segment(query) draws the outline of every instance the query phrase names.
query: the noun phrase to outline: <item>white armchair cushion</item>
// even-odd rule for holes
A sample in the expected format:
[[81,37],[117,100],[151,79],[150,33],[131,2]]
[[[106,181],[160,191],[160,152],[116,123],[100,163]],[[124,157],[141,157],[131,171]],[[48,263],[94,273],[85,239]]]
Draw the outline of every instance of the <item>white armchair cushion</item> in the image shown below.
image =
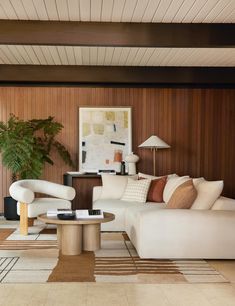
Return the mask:
[[196,183],[195,187],[197,191],[197,197],[192,206],[191,209],[199,209],[206,210],[211,209],[216,200],[218,199],[222,192],[223,188],[223,181],[207,181],[204,179],[197,185]]
[[32,203],[35,197],[34,193],[31,189],[27,188],[20,184],[21,181],[17,181],[12,184],[9,189],[9,194],[10,192],[11,197],[17,201],[25,203]]
[[[27,205],[28,209],[28,217],[30,218],[34,218],[41,214],[45,213],[48,211],[46,210],[66,209],[71,209],[71,202],[67,200],[54,198],[37,198],[33,201],[34,202]],[[18,202],[17,205],[17,214],[20,215],[20,202]]]

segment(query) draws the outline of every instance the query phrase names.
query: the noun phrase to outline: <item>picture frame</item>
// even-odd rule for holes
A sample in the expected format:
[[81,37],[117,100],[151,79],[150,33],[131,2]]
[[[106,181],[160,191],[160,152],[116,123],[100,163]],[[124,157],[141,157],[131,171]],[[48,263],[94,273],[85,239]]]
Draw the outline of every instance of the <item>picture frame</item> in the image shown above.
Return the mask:
[[103,107],[79,107],[79,172],[96,173],[102,170],[120,172],[121,161],[125,160],[125,156],[132,152],[132,107]]

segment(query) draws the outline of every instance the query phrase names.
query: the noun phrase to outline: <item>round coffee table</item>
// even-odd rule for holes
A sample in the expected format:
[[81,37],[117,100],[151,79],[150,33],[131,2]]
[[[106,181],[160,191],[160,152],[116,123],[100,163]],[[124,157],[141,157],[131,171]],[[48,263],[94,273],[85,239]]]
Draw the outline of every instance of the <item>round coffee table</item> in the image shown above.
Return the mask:
[[61,220],[56,217],[49,217],[45,214],[39,215],[37,218],[47,224],[53,224],[57,225],[57,234],[58,246],[61,251],[62,255],[79,255],[83,251],[94,251],[100,249],[100,227],[101,223],[109,222],[115,219],[115,215],[111,213],[104,212],[104,218],[100,219],[83,219],[65,220]]

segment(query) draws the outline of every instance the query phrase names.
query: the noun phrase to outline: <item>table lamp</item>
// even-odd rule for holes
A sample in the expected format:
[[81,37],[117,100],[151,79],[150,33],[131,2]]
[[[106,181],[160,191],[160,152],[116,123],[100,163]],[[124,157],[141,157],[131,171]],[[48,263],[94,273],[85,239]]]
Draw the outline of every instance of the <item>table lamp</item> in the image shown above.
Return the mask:
[[170,148],[170,146],[157,136],[153,135],[152,135],[145,141],[141,144],[138,146],[141,148],[150,148],[153,152],[153,174],[155,177],[155,171],[156,157],[156,153],[157,149],[161,149]]

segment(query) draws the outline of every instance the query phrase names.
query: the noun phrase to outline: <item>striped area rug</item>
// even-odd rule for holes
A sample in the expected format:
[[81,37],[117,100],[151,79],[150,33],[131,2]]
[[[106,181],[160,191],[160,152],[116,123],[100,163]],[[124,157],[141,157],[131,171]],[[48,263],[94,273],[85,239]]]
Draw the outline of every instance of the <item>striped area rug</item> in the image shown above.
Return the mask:
[[[204,260],[173,260],[169,259],[165,260],[151,259],[141,259],[126,234],[116,234],[103,234],[103,250],[95,252],[95,265],[94,272],[97,282],[125,282],[148,283],[194,283],[227,282],[227,280]],[[114,247],[117,246],[116,252],[112,252]],[[120,254],[120,256],[115,256],[115,253]]]
[[199,275],[197,274],[218,275],[218,272],[211,268],[207,262],[202,260],[186,260],[188,261],[180,260],[153,260],[141,259],[136,256],[130,257],[115,257],[111,258],[105,257],[95,259],[95,275],[129,275],[141,273],[146,274],[177,274],[181,273],[185,275],[190,274]]
[[16,229],[0,229],[0,282],[100,282],[123,283],[141,283],[145,284],[156,283],[224,283],[228,281],[205,260],[171,260],[141,259],[126,234],[122,233],[102,233],[101,249],[94,252],[84,252],[80,255],[76,256],[64,256],[60,254],[57,248],[57,242],[55,239],[55,229],[53,232],[42,230],[33,236],[23,238],[18,235]]
[[[1,229],[0,232],[0,250],[17,250],[38,249],[44,249],[57,248],[57,241],[55,240],[45,240],[44,241],[43,236],[47,237],[49,236],[45,236],[49,234],[55,235],[57,231],[53,230],[49,231],[45,229],[41,230],[36,236],[35,234],[35,240],[27,240],[27,236],[23,239],[17,239],[19,235],[15,235],[15,233],[16,229],[6,228],[8,229]],[[16,238],[13,237],[16,236]]]
[[32,241],[28,240],[24,241],[24,240],[6,240],[4,241],[0,241],[0,250],[18,250],[37,249],[46,249],[57,248],[57,241],[53,241],[47,240],[49,241],[35,240]]

